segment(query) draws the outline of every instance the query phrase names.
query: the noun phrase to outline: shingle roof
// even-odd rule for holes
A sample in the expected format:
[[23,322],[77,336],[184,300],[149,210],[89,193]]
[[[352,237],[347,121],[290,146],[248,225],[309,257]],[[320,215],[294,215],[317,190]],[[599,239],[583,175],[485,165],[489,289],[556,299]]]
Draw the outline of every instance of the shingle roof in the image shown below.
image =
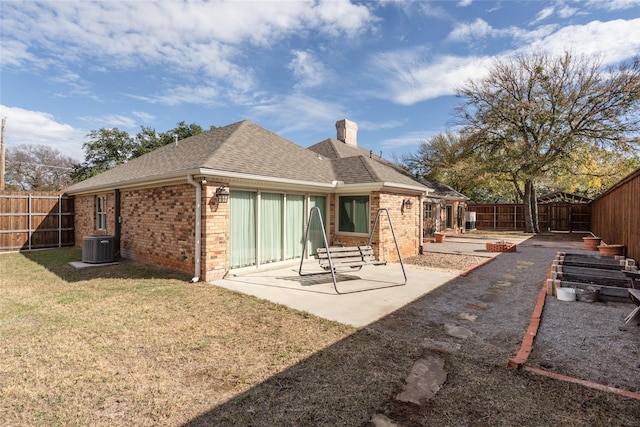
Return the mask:
[[[367,150],[352,146],[344,147],[343,143],[333,139],[326,147],[321,146],[319,151],[304,148],[264,128],[246,120],[183,139],[176,144],[169,144],[98,175],[69,187],[66,192],[74,193],[103,188],[115,188],[129,184],[180,177],[199,169],[255,176],[323,184],[330,184],[334,181],[342,181],[346,184],[373,183],[381,182],[419,187],[424,187],[398,167],[377,156],[370,158]],[[326,148],[326,155],[321,151]]]
[[[420,186],[424,186],[424,184],[418,181],[408,172],[396,165],[379,156],[374,154],[369,150],[356,146],[344,143],[333,138],[329,138],[309,147],[309,149],[326,157],[343,160],[344,161],[339,161],[341,173],[348,177],[356,174],[356,170],[348,171],[344,165],[349,163],[344,160],[357,158],[365,165],[367,171],[373,179],[373,182],[390,182],[407,185]],[[351,166],[355,168],[357,167],[354,162]],[[347,179],[343,181],[347,184]]]
[[335,179],[329,159],[322,159],[316,154],[292,142],[249,121],[242,121],[193,136],[180,141],[177,145],[169,144],[114,168],[70,187],[67,191],[74,192],[107,185],[116,186],[120,183],[148,180],[175,175],[198,169],[207,169],[261,176],[326,183],[330,183]]
[[430,180],[424,180],[426,185],[435,190],[428,196],[434,196],[446,198],[452,198],[457,199],[468,200],[468,197],[447,185],[442,183],[437,180],[434,179]]

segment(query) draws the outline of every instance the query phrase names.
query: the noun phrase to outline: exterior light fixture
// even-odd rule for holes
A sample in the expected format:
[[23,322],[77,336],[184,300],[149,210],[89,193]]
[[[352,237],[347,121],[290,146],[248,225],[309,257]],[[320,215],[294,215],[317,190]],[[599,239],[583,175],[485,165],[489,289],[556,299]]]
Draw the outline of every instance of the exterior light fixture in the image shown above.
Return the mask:
[[228,189],[224,186],[222,186],[217,188],[215,193],[217,201],[220,203],[227,203],[229,198],[230,193]]
[[410,209],[411,208],[413,204],[413,200],[411,199],[407,199],[403,201],[404,206],[405,206]]

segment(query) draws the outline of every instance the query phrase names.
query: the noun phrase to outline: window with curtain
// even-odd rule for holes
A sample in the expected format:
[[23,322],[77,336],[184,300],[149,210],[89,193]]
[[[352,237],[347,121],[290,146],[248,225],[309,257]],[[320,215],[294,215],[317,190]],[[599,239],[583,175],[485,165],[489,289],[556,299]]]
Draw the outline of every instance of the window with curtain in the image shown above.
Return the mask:
[[300,195],[291,195],[287,194],[285,206],[285,222],[284,226],[285,234],[285,259],[299,258],[302,254],[302,243],[304,236],[304,222],[305,218],[304,209],[304,196]]
[[[309,234],[309,254],[314,255],[317,253],[317,248],[324,247],[324,244],[322,230],[320,226],[320,222],[315,214],[311,219]],[[327,219],[326,216],[326,196],[312,196],[309,197],[309,208],[318,207],[322,217],[322,221],[326,224]]]
[[273,193],[260,193],[260,263],[267,263],[279,261],[283,260],[283,205],[284,195]]
[[105,194],[100,196],[96,196],[95,201],[95,207],[96,207],[95,211],[96,215],[95,216],[95,228],[98,230],[106,230],[106,198]]
[[369,196],[339,196],[338,204],[339,230],[341,232],[351,232],[368,234],[369,230]]
[[229,257],[230,268],[237,268],[256,264],[256,213],[255,208],[256,192],[232,190],[230,193],[230,218]]

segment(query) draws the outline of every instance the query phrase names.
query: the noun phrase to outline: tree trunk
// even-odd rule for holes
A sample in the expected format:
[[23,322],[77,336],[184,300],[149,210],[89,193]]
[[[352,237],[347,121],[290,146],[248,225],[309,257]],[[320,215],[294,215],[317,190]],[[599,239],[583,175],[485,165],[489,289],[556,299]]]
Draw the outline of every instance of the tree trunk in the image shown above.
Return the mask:
[[530,180],[525,181],[525,192],[523,202],[525,225],[525,232],[530,233],[539,233],[538,214],[536,193],[534,183]]

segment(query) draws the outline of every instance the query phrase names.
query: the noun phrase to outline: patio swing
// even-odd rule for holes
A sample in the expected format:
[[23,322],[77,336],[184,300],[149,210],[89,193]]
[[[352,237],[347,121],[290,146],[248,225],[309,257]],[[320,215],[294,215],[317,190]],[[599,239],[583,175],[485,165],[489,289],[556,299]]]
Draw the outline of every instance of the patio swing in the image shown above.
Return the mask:
[[[373,226],[370,232],[366,246],[339,247],[335,246],[331,247],[328,245],[328,241],[321,213],[319,207],[313,207],[310,212],[303,242],[303,251],[300,264],[299,273],[300,276],[307,276],[323,274],[331,274],[334,288],[337,294],[357,292],[389,287],[405,285],[407,281],[407,278],[403,262],[389,212],[387,208],[381,208],[377,210]],[[379,221],[380,214],[383,210],[386,213],[398,256],[404,279],[403,283],[392,283],[382,286],[373,287],[346,292],[342,292],[338,289],[336,275],[339,269],[348,271],[355,269],[359,270],[366,265],[386,265],[385,261],[376,260],[373,253],[372,242],[373,234]],[[327,271],[320,272],[306,273],[302,272],[303,264],[307,251],[309,233],[314,215],[317,216],[322,234],[324,247],[317,249],[317,257],[321,268]]]

